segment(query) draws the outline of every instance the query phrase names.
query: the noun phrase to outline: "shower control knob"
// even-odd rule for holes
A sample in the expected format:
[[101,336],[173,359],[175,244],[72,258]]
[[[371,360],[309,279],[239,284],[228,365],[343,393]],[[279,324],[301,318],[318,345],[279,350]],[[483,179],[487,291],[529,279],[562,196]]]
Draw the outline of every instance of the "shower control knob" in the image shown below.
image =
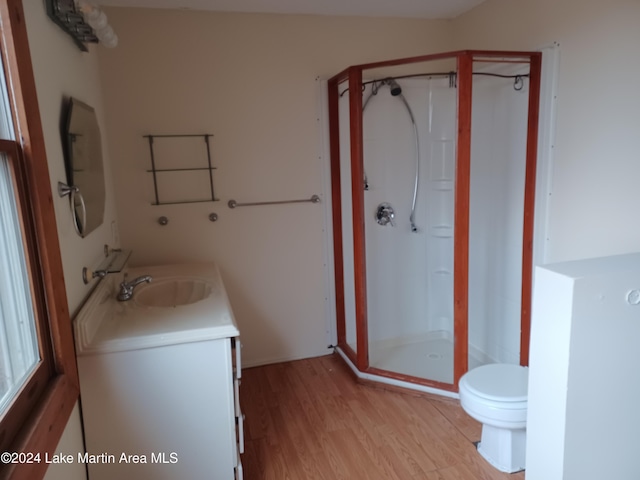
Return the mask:
[[627,295],[627,302],[632,305],[636,305],[640,304],[640,291],[636,289],[629,291]]
[[378,205],[375,216],[376,220],[378,224],[384,226],[388,225],[395,226],[395,222],[393,221],[395,214],[393,207],[389,203],[385,202]]

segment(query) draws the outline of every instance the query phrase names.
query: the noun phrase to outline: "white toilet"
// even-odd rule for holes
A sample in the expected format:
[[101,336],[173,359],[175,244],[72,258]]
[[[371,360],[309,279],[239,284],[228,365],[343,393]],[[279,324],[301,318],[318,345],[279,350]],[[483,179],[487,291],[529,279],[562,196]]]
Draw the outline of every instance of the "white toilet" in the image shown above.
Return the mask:
[[511,473],[525,469],[527,400],[528,388],[528,368],[510,364],[487,364],[469,371],[461,377],[459,384],[459,395],[462,408],[473,418],[483,424],[481,440],[478,446],[478,452],[492,465],[500,471]]

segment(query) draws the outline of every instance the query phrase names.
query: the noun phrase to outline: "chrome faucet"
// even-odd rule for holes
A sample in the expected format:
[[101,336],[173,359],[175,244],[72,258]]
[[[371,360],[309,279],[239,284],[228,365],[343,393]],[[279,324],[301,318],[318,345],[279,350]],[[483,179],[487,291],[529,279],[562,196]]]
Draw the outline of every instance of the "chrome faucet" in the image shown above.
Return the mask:
[[130,282],[127,282],[128,273],[125,273],[123,281],[120,285],[120,290],[117,296],[117,301],[127,301],[131,299],[133,295],[135,287],[141,283],[145,282],[149,283],[152,281],[152,277],[149,275],[144,275],[136,278]]

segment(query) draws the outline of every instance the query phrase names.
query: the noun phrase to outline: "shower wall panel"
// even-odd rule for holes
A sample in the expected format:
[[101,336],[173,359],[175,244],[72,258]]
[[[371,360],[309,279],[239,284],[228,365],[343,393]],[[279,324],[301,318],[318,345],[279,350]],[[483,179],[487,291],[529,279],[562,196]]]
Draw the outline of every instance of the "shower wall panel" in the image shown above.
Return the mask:
[[447,338],[453,340],[453,262],[454,256],[453,243],[454,233],[456,138],[456,90],[449,87],[448,79],[430,80],[430,86],[425,150],[427,155],[425,160],[427,181],[423,183],[424,200],[428,210],[428,217],[425,223],[427,238],[425,247],[427,254],[428,289],[426,293],[427,301],[428,327],[430,331],[446,332]]
[[[391,96],[387,87],[381,87],[377,95],[370,100],[364,113],[364,165],[369,189],[365,193],[365,220],[367,267],[368,313],[370,355],[374,358],[376,349],[420,341],[435,336],[453,339],[453,183],[455,168],[455,117],[456,93],[444,79],[398,79],[403,94],[413,112],[418,131],[420,156],[420,174],[415,219],[419,231],[411,232],[410,218],[416,167],[416,150],[413,126],[408,111],[400,98]],[[383,202],[389,202],[395,210],[395,226],[380,226],[375,219],[376,208]],[[371,91],[369,86],[364,95],[365,100]]]
[[[514,90],[513,79],[475,76],[473,88],[470,207],[469,260],[469,348],[472,364],[495,362],[519,364],[521,314],[523,207],[526,152],[528,83],[526,79],[522,91]],[[518,73],[503,70],[499,73]]]

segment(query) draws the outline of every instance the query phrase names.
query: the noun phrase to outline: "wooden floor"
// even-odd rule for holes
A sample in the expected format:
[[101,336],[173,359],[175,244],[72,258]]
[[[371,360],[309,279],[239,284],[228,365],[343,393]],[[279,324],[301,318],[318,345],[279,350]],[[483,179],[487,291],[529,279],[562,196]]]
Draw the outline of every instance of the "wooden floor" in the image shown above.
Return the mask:
[[430,396],[429,398],[389,391],[357,384],[339,357],[331,355],[322,357],[247,369],[242,372],[241,401],[246,418],[245,429],[245,452],[242,458],[245,480],[305,480],[310,479],[379,480],[524,480],[524,473],[506,474],[493,469],[477,452],[472,442],[480,440],[480,425],[464,413],[456,400]]

